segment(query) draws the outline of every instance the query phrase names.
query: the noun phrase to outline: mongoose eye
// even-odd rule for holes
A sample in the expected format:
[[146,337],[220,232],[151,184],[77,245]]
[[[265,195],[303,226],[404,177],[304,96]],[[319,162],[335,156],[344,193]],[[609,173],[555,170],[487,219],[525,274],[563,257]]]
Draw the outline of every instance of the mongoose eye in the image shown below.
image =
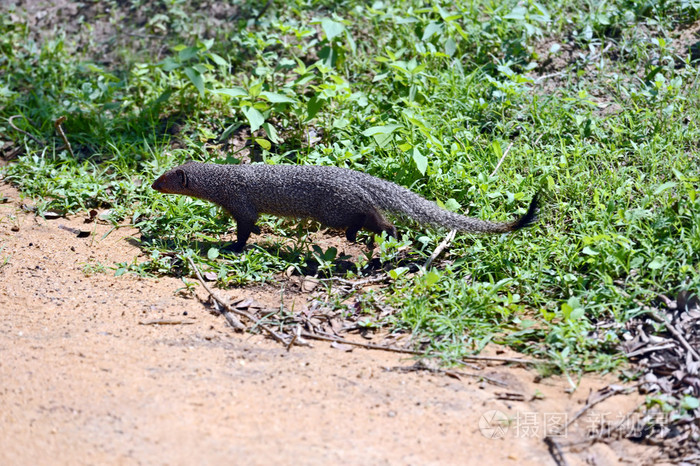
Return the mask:
[[188,182],[187,177],[184,171],[182,170],[177,170],[177,173],[179,177],[181,186],[187,188],[188,186]]

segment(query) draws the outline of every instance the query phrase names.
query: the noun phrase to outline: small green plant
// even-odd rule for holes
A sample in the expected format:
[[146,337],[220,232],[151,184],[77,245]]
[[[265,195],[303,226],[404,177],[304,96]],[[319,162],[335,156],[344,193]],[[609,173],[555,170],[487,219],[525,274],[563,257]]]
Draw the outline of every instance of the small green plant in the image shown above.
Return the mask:
[[97,261],[89,261],[83,265],[81,269],[84,275],[88,277],[98,274],[106,273],[107,267],[103,264]]

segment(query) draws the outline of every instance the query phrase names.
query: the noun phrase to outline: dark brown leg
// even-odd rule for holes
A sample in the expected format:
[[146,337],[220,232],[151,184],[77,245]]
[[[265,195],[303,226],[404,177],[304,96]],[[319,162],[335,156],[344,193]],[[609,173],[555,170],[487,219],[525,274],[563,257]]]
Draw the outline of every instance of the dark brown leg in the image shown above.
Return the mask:
[[259,228],[255,224],[255,220],[249,220],[237,219],[237,241],[233,244],[232,248],[234,252],[242,252],[249,237],[252,232],[260,232]]
[[358,214],[352,220],[346,231],[346,237],[349,242],[355,242],[358,231],[365,225],[366,221],[366,215]]
[[388,236],[397,237],[397,232],[395,226],[386,220],[380,212],[374,210],[370,215],[366,216],[365,221],[363,227],[368,230],[375,233],[380,234],[383,232],[386,232]]

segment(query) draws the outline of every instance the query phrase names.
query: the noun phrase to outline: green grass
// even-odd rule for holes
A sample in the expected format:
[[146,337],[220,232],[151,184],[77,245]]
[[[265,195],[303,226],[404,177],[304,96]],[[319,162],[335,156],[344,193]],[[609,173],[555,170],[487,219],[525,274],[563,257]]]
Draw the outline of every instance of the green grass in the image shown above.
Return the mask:
[[[134,1],[113,3],[113,15],[137,11],[153,19],[150,29],[161,31],[157,48],[121,48],[108,57],[95,56],[91,41],[58,33],[50,40],[35,42],[26,25],[0,14],[0,131],[4,145],[26,145],[25,153],[4,169],[5,177],[39,200],[40,213],[50,209],[71,213],[98,207],[110,208],[113,223],[128,219],[141,231],[148,261],[112,265],[117,273],[188,274],[185,255],[218,274],[220,287],[270,282],[290,266],[301,272],[356,276],[365,271],[370,258],[362,258],[349,267],[337,267],[339,251],[315,249],[303,232],[274,217],[263,217],[264,226],[290,242],[262,244],[259,236],[242,256],[223,253],[221,237],[233,226],[215,207],[201,201],[155,193],[149,185],[158,174],[187,159],[238,163],[244,152],[225,151],[219,140],[248,138],[254,153],[267,163],[328,164],[353,168],[397,182],[455,210],[486,219],[504,220],[524,211],[532,194],[543,190],[540,224],[511,236],[458,235],[445,258],[428,271],[410,273],[406,263],[423,264],[445,233],[403,226],[407,251],[394,241],[381,242],[379,255],[392,270],[389,288],[361,296],[370,317],[377,301],[393,307],[397,312],[378,323],[392,331],[409,330],[450,361],[494,341],[545,358],[567,374],[614,369],[624,360],[617,347],[627,320],[659,295],[700,288],[699,108],[698,66],[673,39],[675,32],[699,18],[694,2],[591,2],[582,9],[578,2],[417,2],[308,1],[273,2],[256,22],[258,2],[243,5],[241,15],[207,35],[198,32],[206,13],[182,1],[151,4]],[[71,157],[53,128],[55,119],[68,116],[64,128],[75,152]],[[11,128],[7,120],[15,114],[14,125],[32,134],[41,144]],[[513,144],[498,171],[493,171],[509,145]]]

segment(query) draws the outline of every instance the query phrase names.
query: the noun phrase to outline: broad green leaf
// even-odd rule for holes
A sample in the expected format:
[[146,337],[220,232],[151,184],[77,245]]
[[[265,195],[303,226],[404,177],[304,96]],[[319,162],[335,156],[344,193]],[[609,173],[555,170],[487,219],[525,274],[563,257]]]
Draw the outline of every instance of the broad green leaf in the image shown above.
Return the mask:
[[210,247],[207,253],[207,257],[211,260],[213,260],[219,257],[219,249],[214,247]]
[[440,280],[440,274],[436,272],[431,270],[425,276],[426,283],[428,286],[432,286]]
[[269,102],[274,103],[295,103],[295,100],[282,94],[264,91],[259,94],[262,97],[266,98]]
[[656,257],[648,264],[648,268],[655,270],[660,269],[664,264],[661,258]]
[[321,23],[323,29],[329,41],[331,41],[336,37],[343,33],[346,27],[341,23],[332,20],[328,18],[324,18]]
[[454,54],[456,50],[456,43],[452,37],[449,37],[446,42],[445,45],[445,54],[451,58]]
[[179,60],[184,62],[185,61],[196,56],[198,52],[198,48],[196,47],[187,47],[179,52],[178,56]]
[[390,125],[378,126],[374,126],[369,128],[362,132],[362,135],[367,136],[373,136],[379,134],[390,134],[402,125],[395,124],[388,124]]
[[390,277],[394,280],[398,279],[398,278],[406,273],[409,269],[406,267],[396,267],[398,268],[390,269],[388,273]]
[[243,112],[247,119],[250,125],[250,129],[251,133],[257,131],[261,126],[264,123],[265,119],[261,112],[256,109],[252,107],[244,107]]
[[323,100],[315,96],[309,100],[307,104],[307,121],[312,119],[318,112],[322,108]]
[[271,143],[267,139],[261,138],[255,138],[255,142],[260,145],[263,149],[268,150],[272,149],[271,148]]
[[411,151],[411,157],[415,164],[417,169],[420,171],[421,175],[425,175],[427,168],[428,164],[428,160],[418,149],[414,147]]
[[233,132],[239,128],[242,124],[241,122],[237,122],[227,127],[222,134],[219,139],[219,141],[224,141],[228,139]]
[[217,54],[215,53],[209,53],[208,55],[211,60],[215,63],[220,66],[228,66],[228,62],[223,58]]
[[270,122],[265,122],[262,126],[263,129],[271,141],[276,144],[283,142],[283,139],[280,138],[274,126],[269,123]]
[[184,72],[199,92],[200,96],[204,96],[204,83],[202,75],[192,68],[188,67],[184,69]]
[[667,190],[675,187],[678,183],[670,181],[662,184],[654,191],[654,195],[658,195]]
[[247,97],[248,95],[247,91],[242,88],[238,87],[230,88],[215,89],[211,91],[217,94],[226,95],[230,97],[238,98]]
[[569,320],[573,321],[581,319],[584,316],[585,310],[583,307],[581,307],[573,309],[569,316]]
[[700,401],[698,398],[691,396],[685,396],[682,401],[681,406],[687,410],[694,410],[699,408],[700,406]]
[[431,22],[425,29],[421,40],[425,41],[431,37],[436,33],[440,31],[441,31],[442,27],[439,23],[433,22]]
[[494,154],[498,159],[499,161],[502,156],[502,149],[499,142],[495,139],[492,143],[492,147]]
[[169,57],[163,60],[158,64],[164,71],[169,72],[180,67],[181,65],[182,64],[176,61],[171,57]]
[[527,13],[527,8],[520,6],[516,6],[510,13],[504,17],[505,19],[520,20],[524,20]]
[[446,209],[455,212],[461,209],[461,204],[453,198],[451,198],[446,201],[444,205]]
[[539,10],[541,15],[542,15],[542,19],[544,22],[548,22],[551,20],[551,16],[549,12],[546,7],[542,4],[538,2],[533,2],[533,5]]

